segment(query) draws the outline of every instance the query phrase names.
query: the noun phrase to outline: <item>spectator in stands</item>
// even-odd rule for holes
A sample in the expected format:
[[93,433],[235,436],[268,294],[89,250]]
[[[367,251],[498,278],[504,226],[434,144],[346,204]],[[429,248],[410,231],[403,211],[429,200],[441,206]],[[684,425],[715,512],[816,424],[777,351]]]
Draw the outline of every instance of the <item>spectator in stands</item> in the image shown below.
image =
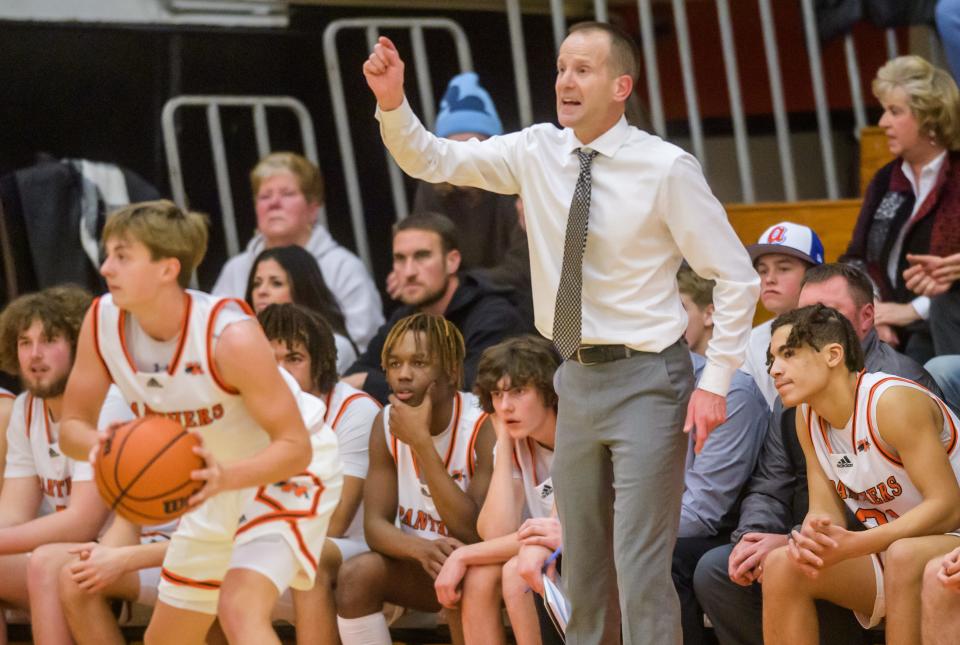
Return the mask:
[[[960,277],[960,253],[945,257],[907,254],[907,259],[911,266],[904,272],[907,287],[919,295],[934,296],[943,294],[954,287]],[[924,365],[943,391],[944,399],[956,410],[960,410],[960,354],[947,354],[933,357]]]
[[[475,395],[457,391],[463,380],[464,340],[453,324],[440,316],[420,312],[397,321],[383,345],[382,364],[392,392],[389,405],[376,417],[370,439],[370,465],[364,488],[365,533],[371,550],[343,563],[337,583],[336,598],[340,636],[344,645],[388,645],[392,642],[382,610],[384,602],[428,612],[440,609],[433,583],[447,557],[461,544],[478,542],[477,520],[492,474],[494,431]],[[463,644],[456,612],[447,611],[455,644]]]
[[935,11],[935,23],[951,70],[955,79],[960,78],[960,0],[937,0]]
[[890,150],[897,158],[879,170],[868,186],[852,239],[842,260],[856,263],[867,271],[880,293],[875,320],[881,337],[922,363],[936,354],[960,354],[960,294],[948,293],[933,298],[911,294],[903,274],[908,267],[907,254],[926,254],[944,257],[960,252],[960,93],[955,82],[947,72],[916,56],[900,56],[882,66],[873,82],[873,92],[885,109],[878,125],[886,130]]
[[[807,268],[824,263],[823,246],[815,231],[806,226],[790,222],[781,222],[768,228],[760,237],[757,243],[746,247],[761,279],[760,301],[766,309],[776,316],[796,308],[802,280]],[[767,371],[766,362],[772,319],[753,328],[750,337],[744,364],[742,369],[752,376],[770,408],[777,396],[772,380]]]
[[[507,643],[501,615],[502,603],[506,606],[517,645],[541,645],[542,639],[535,602],[540,602],[540,595],[526,593],[527,585],[519,575],[517,556],[522,545],[517,532],[525,518],[549,518],[555,515],[551,469],[555,439],[557,397],[553,387],[553,376],[560,362],[551,343],[539,337],[525,336],[509,339],[485,350],[479,364],[475,388],[483,408],[490,416],[497,438],[491,484],[478,518],[478,533],[484,541],[460,547],[447,558],[435,582],[438,601],[447,608],[460,608],[466,643],[503,644]],[[557,640],[552,626],[547,623],[548,635]]]
[[467,387],[473,386],[477,365],[484,349],[524,330],[524,324],[503,288],[492,286],[470,272],[459,272],[461,258],[456,228],[448,218],[439,214],[425,213],[408,217],[395,224],[393,234],[393,268],[401,286],[399,296],[403,304],[378,331],[366,350],[346,372],[348,383],[367,392],[383,403],[387,401],[388,390],[386,378],[381,366],[382,349],[389,332],[399,320],[417,311],[446,317],[460,330],[465,341],[466,357],[464,364],[465,383]]
[[[437,184],[418,182],[413,212],[436,212],[445,215],[454,222],[460,242],[461,269],[473,271],[492,283],[512,288],[515,292],[511,297],[521,308],[531,330],[533,325],[529,262],[526,235],[519,222],[515,196],[503,195],[476,188],[443,183]],[[503,128],[490,95],[480,84],[476,72],[464,72],[451,79],[440,104],[434,130],[437,136],[457,141],[480,140],[503,134]],[[387,278],[387,292],[397,300],[403,285],[393,271]]]
[[[31,551],[51,542],[75,542],[92,540],[97,536],[109,513],[94,485],[92,469],[85,463],[78,463],[63,454],[58,443],[64,390],[73,364],[79,330],[92,297],[78,287],[51,287],[40,292],[24,295],[10,303],[0,316],[0,369],[19,376],[25,391],[16,398],[6,432],[8,441],[4,484],[0,496],[0,600],[3,605],[27,609],[29,605],[27,572]],[[100,414],[99,428],[133,417],[116,388],[111,388]],[[45,633],[60,638],[59,642],[69,642],[69,633]],[[56,594],[47,589],[49,598],[56,603]],[[51,626],[37,625],[38,631]]]
[[302,246],[315,258],[325,281],[344,315],[348,335],[362,351],[383,321],[381,300],[374,282],[359,258],[336,242],[324,226],[318,223],[318,215],[324,207],[324,186],[319,170],[314,164],[300,155],[288,152],[276,152],[262,159],[251,172],[250,178],[257,217],[257,231],[243,252],[226,262],[212,290],[212,294],[242,298],[256,256],[264,249],[290,245]]
[[922,586],[922,645],[952,645],[960,632],[960,546],[944,556],[935,557],[926,565]]
[[[817,643],[818,623],[814,600],[827,599],[854,611],[864,628],[876,626],[886,617],[886,643],[911,645],[921,641],[921,581],[928,560],[960,545],[960,535],[943,534],[960,529],[960,451],[956,451],[958,417],[931,392],[907,380],[882,373],[864,373],[863,353],[850,322],[839,311],[817,304],[782,315],[774,321],[771,345],[771,367],[783,404],[797,406],[798,435],[807,463],[810,505],[801,529],[792,530],[786,546],[772,550],[763,563],[764,638],[768,645]],[[846,517],[852,511],[867,530],[848,531]]]
[[[786,544],[788,530],[802,521],[807,509],[806,464],[797,438],[794,408],[785,408],[777,397],[758,461],[741,502],[739,524],[731,536],[731,544],[714,548],[702,557],[693,576],[696,597],[712,621],[721,644],[762,645],[761,621],[762,609],[760,585],[757,581],[763,561],[770,550]],[[810,268],[804,277],[798,304],[804,306],[818,302],[833,307],[848,317],[861,342],[867,372],[883,371],[919,382],[936,393],[938,387],[920,365],[879,340],[873,324],[873,285],[864,272],[849,264],[833,263]],[[821,638],[824,643],[843,645],[860,642],[860,631],[851,613],[821,602]],[[858,524],[851,514],[851,526]]]
[[[739,370],[735,374],[726,397],[727,419],[711,433],[698,455],[694,450],[694,437],[690,438],[686,460],[679,532],[672,563],[672,575],[680,600],[684,645],[696,645],[704,642],[703,613],[694,593],[693,582],[696,565],[705,552],[729,541],[731,529],[736,528],[738,501],[755,465],[767,429],[769,409],[759,389],[749,375]],[[704,348],[712,334],[712,293],[715,282],[700,277],[687,266],[683,266],[678,273],[679,290],[688,319],[685,337],[690,346],[695,378],[700,380],[706,361],[705,357],[694,348]]]
[[344,317],[336,300],[327,286],[314,258],[302,247],[295,245],[265,249],[256,257],[249,275],[244,298],[258,315],[270,304],[296,303],[309,309],[320,316],[333,329],[337,353],[337,370],[340,374],[356,360],[357,350],[347,331]]

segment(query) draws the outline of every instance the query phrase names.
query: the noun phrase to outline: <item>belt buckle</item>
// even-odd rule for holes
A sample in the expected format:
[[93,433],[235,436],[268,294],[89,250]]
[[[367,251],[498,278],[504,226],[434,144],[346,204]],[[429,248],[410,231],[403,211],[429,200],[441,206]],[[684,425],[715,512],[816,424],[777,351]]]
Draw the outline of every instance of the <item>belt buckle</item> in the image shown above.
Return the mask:
[[598,346],[579,346],[575,352],[577,362],[578,362],[585,366],[589,366],[598,364],[603,361],[588,361],[583,359],[581,353],[584,350],[588,350],[596,348]]

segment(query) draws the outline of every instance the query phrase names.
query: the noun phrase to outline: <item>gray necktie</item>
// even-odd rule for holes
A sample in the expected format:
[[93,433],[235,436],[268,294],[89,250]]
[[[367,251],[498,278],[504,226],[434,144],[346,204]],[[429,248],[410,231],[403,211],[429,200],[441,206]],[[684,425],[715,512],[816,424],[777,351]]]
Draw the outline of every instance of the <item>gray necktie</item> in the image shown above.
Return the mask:
[[588,219],[591,197],[591,164],[597,152],[579,148],[577,154],[579,159],[580,171],[568,216],[561,273],[556,299],[553,328],[553,341],[563,359],[569,358],[580,345],[582,324],[582,262],[587,239],[588,227]]

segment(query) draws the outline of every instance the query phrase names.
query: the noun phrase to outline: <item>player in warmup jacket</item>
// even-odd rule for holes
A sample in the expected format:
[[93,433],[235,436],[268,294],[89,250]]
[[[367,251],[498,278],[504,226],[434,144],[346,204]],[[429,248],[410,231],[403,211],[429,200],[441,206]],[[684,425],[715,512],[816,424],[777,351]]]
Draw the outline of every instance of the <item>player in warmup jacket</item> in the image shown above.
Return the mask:
[[[262,331],[243,303],[186,290],[186,284],[206,250],[207,226],[204,216],[182,210],[169,201],[137,203],[111,214],[103,233],[107,257],[100,270],[111,292],[92,305],[81,331],[75,368],[68,385],[65,402],[64,449],[78,458],[85,458],[98,443],[93,409],[115,381],[136,415],[163,414],[196,431],[204,446],[195,450],[207,464],[191,475],[204,485],[189,501],[191,511],[182,517],[165,553],[156,606],[145,636],[145,643],[201,643],[216,616],[229,640],[236,643],[279,643],[269,619],[277,599],[286,587],[310,588],[330,513],[338,500],[341,478],[335,438],[330,432],[308,433],[309,417],[323,414],[323,402],[307,402],[302,410],[295,395],[300,391],[292,377],[276,366],[273,352]],[[276,513],[264,516],[257,527],[245,533],[246,543],[234,553],[234,538],[246,505],[264,492],[276,502]]]
[[[4,484],[0,497],[0,599],[4,604],[28,608],[28,566],[31,551],[51,542],[93,540],[107,518],[107,510],[99,498],[90,469],[63,454],[59,442],[63,412],[63,395],[73,362],[80,324],[91,299],[88,293],[77,287],[55,287],[23,296],[10,303],[0,316],[0,369],[18,375],[25,389],[16,399],[6,431],[8,445]],[[93,411],[103,425],[129,419],[131,414],[114,389],[101,407],[99,403]]]
[[302,389],[324,400],[326,404],[325,422],[336,434],[344,471],[344,481],[340,501],[332,516],[320,556],[316,581],[312,589],[284,594],[274,615],[295,622],[298,642],[304,644],[316,643],[335,644],[339,641],[334,593],[339,566],[348,559],[369,550],[364,539],[362,506],[363,484],[367,474],[369,438],[373,422],[382,407],[371,396],[337,379],[337,345],[331,327],[316,314],[302,306],[291,304],[274,304],[265,308],[258,316],[277,358],[277,362],[293,375]]
[[517,645],[541,644],[541,635],[533,594],[526,593],[528,586],[518,572],[521,543],[517,532],[524,520],[551,518],[555,515],[551,470],[556,429],[556,395],[552,383],[559,360],[550,342],[531,336],[511,338],[485,350],[479,362],[475,389],[486,412],[490,413],[497,440],[491,484],[478,519],[478,530],[484,541],[458,548],[447,558],[435,582],[439,602],[449,608],[460,607],[466,643],[507,643],[501,615],[501,602],[505,603]]
[[[778,317],[773,323],[770,350],[770,372],[785,406],[797,406],[797,431],[807,462],[809,509],[800,531],[794,530],[787,545],[768,554],[762,573],[765,642],[799,644],[820,642],[814,600],[824,599],[853,610],[864,627],[872,627],[886,617],[886,643],[893,645],[921,642],[921,578],[927,561],[960,545],[960,536],[947,533],[960,527],[960,456],[957,417],[940,399],[915,382],[880,372],[864,373],[862,348],[850,322],[836,310],[817,304]],[[843,504],[867,527],[866,531],[848,531],[845,526]]]
[[[454,325],[440,316],[418,313],[399,320],[392,328],[384,344],[382,363],[391,391],[390,402],[374,423],[370,439],[370,467],[364,486],[365,535],[371,551],[344,562],[338,578],[336,597],[340,635],[344,645],[392,643],[382,610],[385,601],[407,608],[433,612],[441,610],[432,584],[446,559],[459,545],[478,541],[477,517],[491,479],[494,432],[475,395],[457,391],[462,381],[464,349],[463,339]],[[447,614],[455,643],[462,643],[458,616]]]

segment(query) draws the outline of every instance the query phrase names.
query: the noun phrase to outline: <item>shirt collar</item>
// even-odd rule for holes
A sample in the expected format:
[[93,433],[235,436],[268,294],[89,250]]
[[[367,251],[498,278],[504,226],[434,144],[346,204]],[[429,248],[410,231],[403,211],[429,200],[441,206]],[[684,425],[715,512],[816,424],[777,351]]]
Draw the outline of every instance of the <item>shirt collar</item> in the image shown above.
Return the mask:
[[572,128],[565,128],[563,132],[565,137],[564,148],[567,153],[573,153],[580,148],[594,150],[606,157],[613,157],[617,151],[627,140],[630,128],[625,117],[622,117],[608,130],[587,145],[578,140]]
[[914,177],[913,170],[909,163],[905,159],[901,164],[901,168],[915,195],[919,195],[920,189],[919,183],[927,176],[932,176],[935,178],[943,165],[947,155],[946,151],[943,151],[921,169],[920,177]]

